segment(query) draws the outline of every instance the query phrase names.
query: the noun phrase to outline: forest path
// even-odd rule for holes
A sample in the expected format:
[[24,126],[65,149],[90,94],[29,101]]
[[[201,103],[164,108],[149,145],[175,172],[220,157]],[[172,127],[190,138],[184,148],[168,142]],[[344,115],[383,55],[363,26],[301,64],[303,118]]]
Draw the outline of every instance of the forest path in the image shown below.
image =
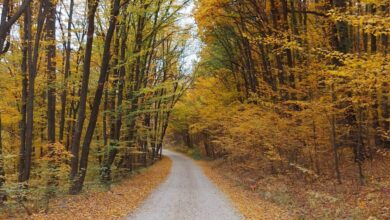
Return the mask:
[[181,154],[165,150],[164,155],[168,156],[173,162],[172,168],[167,180],[162,185],[158,187],[137,211],[126,219],[130,220],[238,220],[243,218],[235,209],[226,198],[223,193],[218,190],[203,173],[201,169],[189,158]]

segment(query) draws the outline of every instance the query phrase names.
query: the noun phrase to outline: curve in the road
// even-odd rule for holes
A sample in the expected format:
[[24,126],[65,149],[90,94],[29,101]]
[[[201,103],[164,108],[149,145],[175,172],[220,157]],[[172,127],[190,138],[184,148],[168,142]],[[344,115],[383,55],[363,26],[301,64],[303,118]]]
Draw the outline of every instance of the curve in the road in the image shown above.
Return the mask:
[[171,151],[165,151],[165,155],[171,158],[173,162],[172,169],[167,180],[161,186],[157,188],[138,210],[126,219],[130,220],[240,220],[244,218],[237,212],[226,198],[209,180],[192,160],[185,156]]

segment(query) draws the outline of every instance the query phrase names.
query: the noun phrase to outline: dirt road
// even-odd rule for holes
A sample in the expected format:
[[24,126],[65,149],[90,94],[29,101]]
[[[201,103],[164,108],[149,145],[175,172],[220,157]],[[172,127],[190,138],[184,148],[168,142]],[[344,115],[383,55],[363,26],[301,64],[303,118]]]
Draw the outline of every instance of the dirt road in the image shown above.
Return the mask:
[[135,213],[127,218],[129,220],[239,220],[244,218],[237,212],[225,197],[208,179],[202,172],[202,170],[189,158],[183,155],[170,151],[165,151],[164,154],[172,159],[173,163],[171,172],[168,178],[144,203]]

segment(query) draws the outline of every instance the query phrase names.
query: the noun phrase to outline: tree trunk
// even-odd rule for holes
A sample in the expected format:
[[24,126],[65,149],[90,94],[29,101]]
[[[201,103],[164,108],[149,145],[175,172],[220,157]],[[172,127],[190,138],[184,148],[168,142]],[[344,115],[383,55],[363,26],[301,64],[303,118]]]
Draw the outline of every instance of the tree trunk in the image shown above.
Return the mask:
[[48,88],[47,93],[47,127],[49,147],[51,149],[56,140],[55,125],[55,118],[56,96],[55,82],[56,78],[56,60],[55,62],[56,54],[56,44],[55,40],[56,28],[56,5],[52,4],[52,0],[46,0],[46,4],[45,6],[47,11],[46,22],[46,32],[45,39],[48,45],[46,49],[46,57],[47,67],[46,71],[47,77],[47,84]]
[[57,166],[55,145],[56,139],[55,119],[56,109],[56,91],[55,87],[56,75],[56,12],[56,6],[52,0],[46,0],[45,7],[47,12],[46,17],[46,33],[45,38],[47,45],[46,52],[46,56],[47,68],[46,66],[47,84],[48,87],[47,92],[47,127],[48,149],[48,155],[49,159],[48,163],[50,175],[49,179],[47,181],[47,186],[48,184],[46,199],[47,197],[47,206],[48,206],[50,198],[54,196],[56,186],[58,185],[58,181],[56,175]]
[[[35,80],[37,72],[38,57],[39,55],[40,39],[43,29],[45,21],[45,9],[43,6],[43,2],[40,2],[38,9],[38,21],[33,48],[29,45],[29,53],[31,58],[29,58],[29,76],[28,93],[26,109],[26,139],[25,137],[26,143],[23,161],[24,161],[23,167],[24,165],[23,173],[21,173],[20,182],[26,182],[30,177],[31,161],[31,157],[33,146],[34,108],[35,86]],[[31,9],[28,7],[29,18],[31,19]],[[30,19],[29,31],[31,34],[31,21]]]
[[31,49],[31,34],[30,30],[31,22],[30,6],[24,13],[24,18],[23,29],[24,33],[23,40],[23,55],[21,68],[22,78],[22,87],[21,108],[20,112],[21,116],[20,125],[19,124],[20,130],[20,140],[19,161],[18,170],[19,174],[18,179],[21,183],[22,174],[24,173],[25,156],[26,157],[25,153],[26,149],[25,150],[26,144],[26,113],[27,91],[27,78],[28,64],[30,63],[29,59],[31,58],[31,54],[29,52],[29,48]]
[[[102,167],[101,174],[102,181],[106,181],[111,180],[111,167],[113,163],[118,152],[118,147],[120,139],[120,132],[122,125],[122,111],[123,95],[125,82],[124,78],[126,74],[125,62],[126,50],[126,44],[127,38],[125,33],[120,33],[124,35],[120,35],[121,41],[120,58],[119,77],[116,89],[118,90],[117,99],[115,110],[116,110],[115,115],[115,124],[114,129],[114,134],[111,141],[113,146],[108,146],[108,151],[104,158],[104,162]],[[119,39],[119,33],[118,36]]]
[[3,151],[2,134],[2,116],[0,111],[0,204],[1,206],[6,199],[6,194],[5,190],[1,189],[4,187],[5,181],[6,180],[5,177],[4,159]]
[[[338,149],[336,131],[336,121],[334,113],[332,113],[331,120],[331,142],[333,150],[335,166],[335,170],[338,183],[341,184],[341,176],[339,168],[339,162]],[[336,97],[334,89],[334,84],[331,85],[332,101],[333,105],[335,105],[336,99]]]
[[61,96],[61,105],[60,122],[59,141],[63,144],[65,124],[66,108],[67,95],[68,83],[68,76],[69,78],[71,72],[70,70],[71,48],[71,42],[72,32],[71,34],[72,28],[73,18],[74,4],[74,0],[70,0],[69,13],[67,32],[67,39],[65,51],[65,66],[64,75],[63,90]]
[[109,27],[106,36],[102,60],[102,65],[100,70],[100,74],[98,82],[98,86],[96,90],[90,117],[89,122],[84,140],[80,161],[79,174],[79,179],[73,183],[72,190],[73,188],[75,193],[79,193],[82,189],[87,169],[90,146],[93,135],[95,129],[102,97],[105,83],[107,78],[110,60],[110,52],[112,39],[115,31],[115,27],[117,19],[120,9],[120,0],[114,0],[111,11],[110,18]]
[[73,183],[70,189],[70,194],[75,194],[79,193],[79,189],[76,186],[78,181],[76,177],[78,171],[79,151],[81,138],[84,122],[86,115],[86,104],[87,100],[90,71],[92,52],[93,41],[94,37],[95,23],[95,15],[99,2],[98,0],[88,0],[88,19],[87,39],[85,51],[84,60],[83,74],[80,94],[80,98],[78,110],[77,115],[77,121],[74,127],[71,146],[71,152],[73,156],[71,162],[71,167],[70,178],[73,182]]

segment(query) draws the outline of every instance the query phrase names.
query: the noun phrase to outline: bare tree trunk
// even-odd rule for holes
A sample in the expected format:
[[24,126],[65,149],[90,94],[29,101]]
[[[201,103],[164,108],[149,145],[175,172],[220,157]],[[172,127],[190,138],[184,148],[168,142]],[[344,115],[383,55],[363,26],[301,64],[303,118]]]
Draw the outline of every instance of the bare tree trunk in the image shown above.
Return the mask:
[[29,52],[29,48],[31,47],[31,31],[30,33],[31,20],[30,7],[24,12],[24,21],[23,28],[24,32],[23,41],[23,55],[21,68],[22,78],[22,84],[21,111],[20,109],[21,118],[19,128],[20,126],[20,138],[19,163],[18,167],[19,175],[18,179],[21,181],[21,176],[20,174],[24,173],[25,156],[26,136],[26,113],[27,91],[27,75],[29,60],[31,56]]
[[2,116],[0,111],[0,206],[6,199],[6,194],[5,190],[2,189],[5,183],[5,178],[4,161],[3,149],[2,134]]
[[[32,57],[29,61],[29,76],[28,93],[26,111],[27,118],[26,121],[26,143],[24,156],[23,161],[24,159],[24,168],[20,178],[21,182],[27,181],[30,177],[31,161],[31,157],[33,146],[33,136],[34,114],[34,108],[35,86],[35,80],[37,72],[38,57],[39,55],[40,39],[45,21],[45,10],[43,6],[43,2],[40,2],[38,9],[38,21],[33,48],[29,45],[29,53]],[[31,18],[31,9],[28,9],[30,15],[29,18]],[[31,34],[31,19],[29,27]]]
[[56,21],[56,6],[52,0],[46,0],[45,4],[46,16],[46,32],[45,39],[47,44],[46,53],[46,59],[47,65],[46,69],[47,79],[47,127],[48,149],[48,153],[49,159],[48,163],[50,175],[49,179],[47,181],[47,185],[48,185],[46,197],[47,201],[46,206],[47,204],[46,210],[49,204],[49,199],[54,196],[56,185],[57,187],[58,181],[56,175],[56,171],[57,167],[56,162],[56,152],[55,148],[56,136],[55,122],[56,106],[56,91],[55,87],[56,75]]
[[[385,132],[389,132],[390,130],[390,123],[388,119],[390,118],[390,113],[389,96],[390,94],[389,83],[388,81],[384,81],[382,84],[382,98],[381,102],[382,112],[382,118],[385,119],[383,123],[383,129]],[[383,143],[383,147],[386,148],[390,148],[390,139],[385,137]],[[384,70],[384,74],[389,74],[385,72]]]
[[320,174],[319,157],[318,152],[319,154],[318,149],[317,136],[317,132],[316,123],[314,119],[313,118],[312,125],[313,136],[314,150],[314,156],[315,168],[318,175]]
[[365,183],[365,178],[363,172],[363,163],[365,159],[365,152],[364,143],[362,135],[363,135],[362,121],[363,119],[362,114],[362,110],[360,106],[358,108],[358,127],[357,142],[356,147],[355,160],[358,166],[359,180],[361,185],[364,185]]
[[66,112],[67,90],[68,88],[68,76],[69,78],[71,72],[70,70],[71,48],[71,42],[72,32],[71,34],[72,28],[73,18],[74,4],[74,0],[70,0],[69,13],[67,32],[67,37],[65,59],[64,81],[63,90],[61,96],[61,105],[60,122],[59,141],[62,142],[64,141],[65,118]]
[[55,62],[56,54],[56,44],[55,40],[56,28],[56,5],[53,4],[51,0],[46,0],[46,4],[45,6],[47,11],[46,22],[46,33],[45,38],[48,45],[46,49],[46,54],[47,70],[46,68],[47,76],[47,87],[48,85],[47,94],[47,127],[49,147],[50,149],[56,140],[55,123],[55,117],[56,95],[55,83],[56,77],[56,60]]
[[90,73],[90,69],[92,53],[92,49],[94,36],[95,26],[95,15],[98,5],[98,0],[88,0],[88,21],[87,40],[84,59],[83,75],[80,94],[80,98],[78,110],[77,115],[77,121],[74,127],[71,146],[71,151],[73,156],[71,162],[71,168],[70,177],[73,183],[70,189],[70,194],[76,194],[80,192],[76,186],[78,181],[76,177],[78,171],[80,140],[81,142],[81,135],[83,128],[84,122],[86,115],[86,104],[87,100],[89,79]]
[[118,81],[113,90],[118,93],[117,96],[117,100],[115,108],[115,117],[112,117],[112,120],[114,120],[111,130],[111,142],[108,150],[105,156],[104,155],[104,160],[101,172],[101,177],[102,181],[107,181],[111,179],[111,167],[113,163],[118,152],[118,147],[120,139],[120,132],[122,125],[122,109],[124,86],[125,82],[124,78],[126,73],[126,69],[124,65],[125,61],[126,49],[127,35],[124,31],[124,27],[122,31],[120,34],[119,32],[117,38],[121,38],[121,44],[117,47],[121,46],[118,65],[120,63],[119,72],[119,77]]
[[96,90],[90,117],[89,122],[84,140],[80,161],[79,174],[79,179],[74,183],[72,187],[75,191],[73,192],[79,193],[82,189],[87,170],[89,151],[91,142],[96,125],[97,120],[102,97],[105,83],[107,78],[110,60],[110,52],[112,39],[115,31],[115,27],[117,19],[120,9],[120,0],[115,0],[113,3],[111,12],[110,17],[109,27],[106,36],[102,60],[102,65],[100,70],[100,74],[98,82],[98,86]]
[[103,126],[102,131],[104,145],[105,147],[108,143],[107,126],[107,118],[108,112],[107,114],[108,106],[108,100],[109,98],[107,84],[104,90],[104,98],[103,109],[102,126]]
[[[338,149],[336,133],[336,121],[335,116],[332,112],[331,121],[331,141],[333,150],[335,166],[336,175],[338,183],[341,184],[341,176],[339,168],[339,162]],[[334,84],[331,85],[332,101],[335,106],[336,98],[336,97],[334,89]]]

